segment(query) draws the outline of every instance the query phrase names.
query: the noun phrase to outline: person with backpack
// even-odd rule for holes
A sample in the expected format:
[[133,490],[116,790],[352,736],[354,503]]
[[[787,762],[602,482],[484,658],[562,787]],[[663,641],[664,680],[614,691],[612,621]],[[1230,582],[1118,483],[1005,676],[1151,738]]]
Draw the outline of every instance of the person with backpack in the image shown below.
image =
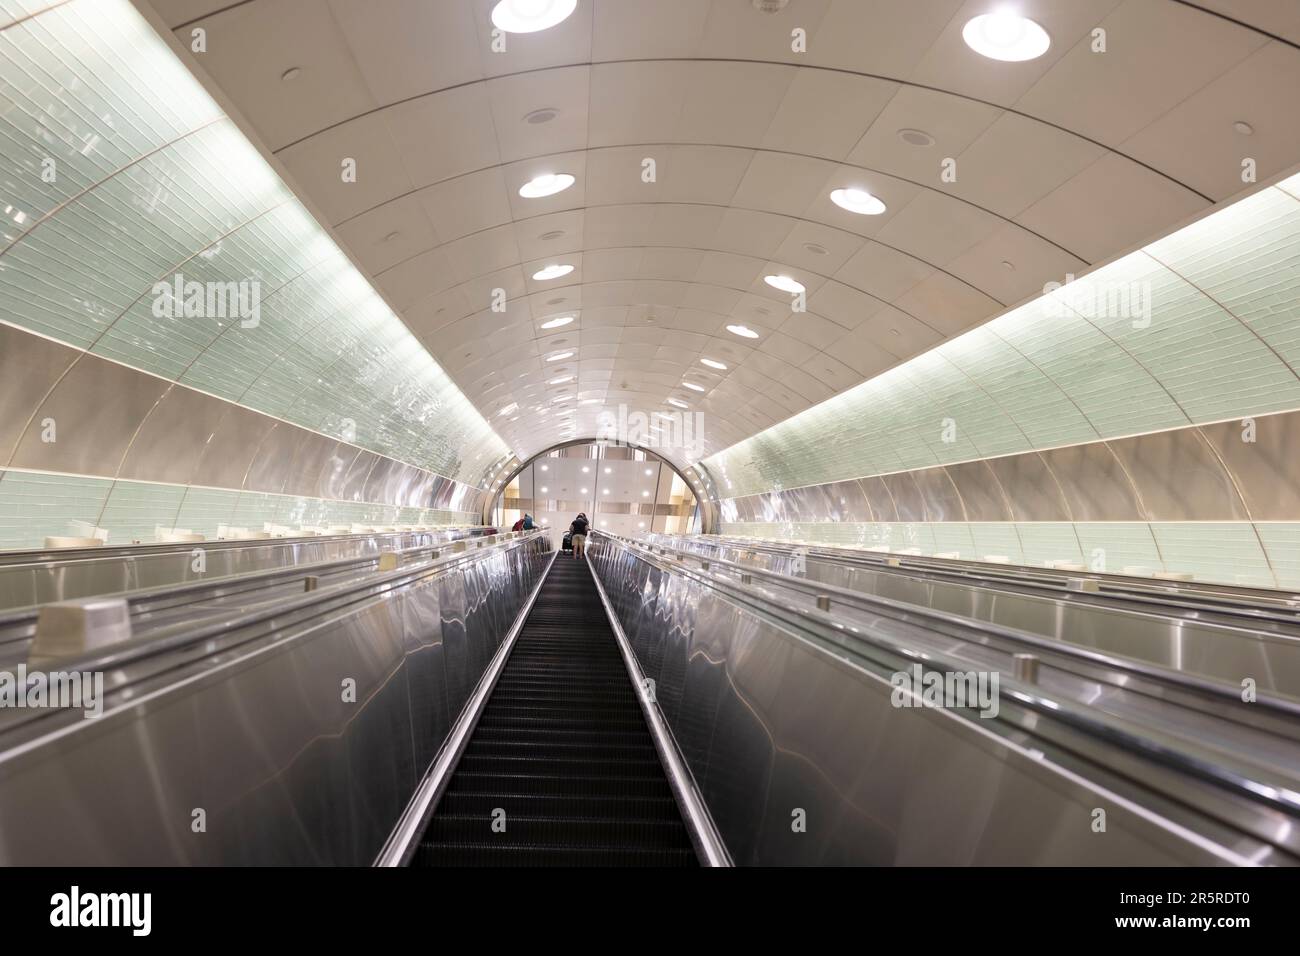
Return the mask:
[[585,514],[580,512],[571,524],[570,529],[575,560],[583,557],[585,553],[585,539],[590,525]]

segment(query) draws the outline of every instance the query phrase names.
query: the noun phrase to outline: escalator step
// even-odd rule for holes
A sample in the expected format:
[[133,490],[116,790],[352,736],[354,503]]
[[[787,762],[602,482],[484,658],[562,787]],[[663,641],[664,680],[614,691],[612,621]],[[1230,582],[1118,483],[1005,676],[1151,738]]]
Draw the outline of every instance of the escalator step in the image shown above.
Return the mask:
[[689,839],[678,821],[670,820],[639,819],[632,815],[615,818],[551,817],[531,817],[518,812],[507,799],[499,808],[503,813],[474,815],[437,815],[424,836],[425,842],[447,844],[527,845],[537,847],[626,847],[629,842],[649,848],[663,849],[690,848]]
[[[510,811],[527,816],[573,816],[592,819],[629,818],[679,821],[679,812],[672,796],[650,797],[637,797],[526,795],[515,794],[508,797]],[[482,816],[503,805],[500,793],[448,792],[439,805],[439,813],[466,816]]]
[[486,866],[509,867],[535,866],[539,867],[566,866],[641,866],[688,867],[697,865],[695,855],[690,849],[655,849],[636,846],[621,848],[504,846],[478,844],[435,844],[421,843],[413,861],[415,866]]

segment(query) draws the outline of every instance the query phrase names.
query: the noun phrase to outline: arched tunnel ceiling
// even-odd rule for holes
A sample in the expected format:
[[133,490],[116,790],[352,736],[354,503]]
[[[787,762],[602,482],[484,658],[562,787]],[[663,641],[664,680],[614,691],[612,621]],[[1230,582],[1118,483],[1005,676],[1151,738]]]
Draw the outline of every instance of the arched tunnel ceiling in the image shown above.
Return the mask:
[[[206,31],[206,51],[188,58],[274,155],[413,332],[521,458],[573,435],[596,434],[599,410],[623,404],[650,413],[674,397],[705,415],[704,453],[715,453],[989,319],[1043,287],[1161,234],[1242,190],[1241,159],[1253,158],[1261,181],[1292,165],[1300,147],[1293,91],[1300,86],[1300,18],[1291,5],[1233,0],[1028,0],[1015,6],[1049,30],[1049,53],[1025,64],[979,58],[961,43],[961,25],[992,5],[986,0],[792,0],[780,14],[760,14],[748,0],[582,0],[568,21],[535,35],[508,35],[506,52],[491,52],[489,1],[148,0],[187,47],[195,27]],[[882,216],[854,216],[827,199],[837,186],[866,187],[889,206]],[[552,198],[522,199],[518,186],[547,171],[572,173],[577,184]],[[792,275],[808,287],[808,313],[791,314],[788,297],[762,282],[772,272]],[[531,274],[552,261],[576,266],[562,279],[539,283]],[[564,397],[578,399],[572,432],[552,411]],[[911,128],[931,135],[932,146],[909,146],[898,133]],[[940,182],[938,165],[948,156],[957,162],[956,182]],[[761,332],[749,341],[724,331],[736,321]],[[541,322],[568,313],[577,321],[548,333]],[[342,182],[341,159],[357,160],[357,182]],[[793,28],[806,30],[807,52],[791,52]],[[504,314],[489,309],[495,287],[508,294]],[[646,157],[657,160],[656,183],[640,177]],[[1106,30],[1106,53],[1090,48],[1096,27]]]

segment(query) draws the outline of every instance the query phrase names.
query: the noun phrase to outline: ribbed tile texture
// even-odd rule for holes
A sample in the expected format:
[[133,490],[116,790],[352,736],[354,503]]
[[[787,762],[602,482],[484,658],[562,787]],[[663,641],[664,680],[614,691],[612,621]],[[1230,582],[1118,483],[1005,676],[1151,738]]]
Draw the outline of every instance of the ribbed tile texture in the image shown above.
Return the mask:
[[556,559],[413,861],[416,866],[495,865],[519,866],[610,865],[691,866],[696,860],[586,564],[563,555]]

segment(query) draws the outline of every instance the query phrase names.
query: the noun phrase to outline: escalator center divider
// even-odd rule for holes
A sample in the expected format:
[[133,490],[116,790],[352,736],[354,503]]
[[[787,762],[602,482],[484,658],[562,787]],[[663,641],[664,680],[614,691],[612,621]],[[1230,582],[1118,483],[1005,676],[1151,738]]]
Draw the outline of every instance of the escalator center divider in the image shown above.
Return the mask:
[[600,600],[587,561],[560,554],[554,562],[412,860],[413,866],[519,865],[625,865],[696,866],[695,854]]

